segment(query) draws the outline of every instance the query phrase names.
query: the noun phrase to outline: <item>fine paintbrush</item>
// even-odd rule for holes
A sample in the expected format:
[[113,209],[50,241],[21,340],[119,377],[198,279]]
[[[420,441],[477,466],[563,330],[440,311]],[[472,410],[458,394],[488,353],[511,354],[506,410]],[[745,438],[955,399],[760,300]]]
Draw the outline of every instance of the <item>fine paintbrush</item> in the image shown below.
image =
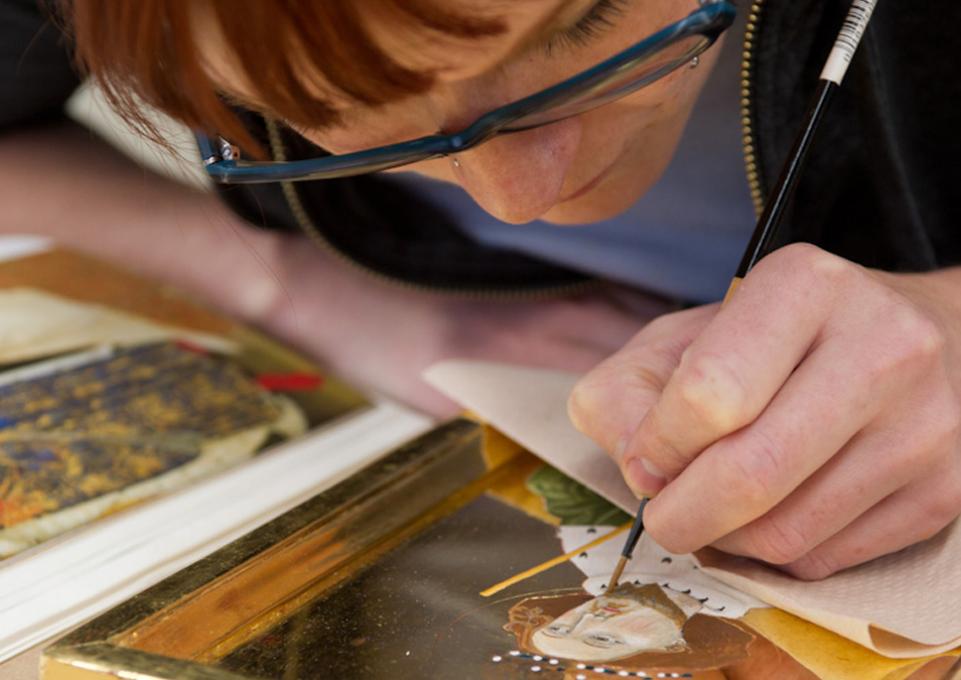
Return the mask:
[[[803,123],[772,193],[768,199],[733,279],[725,296],[725,302],[729,299],[745,276],[768,251],[787,203],[795,187],[815,133],[831,98],[840,85],[873,11],[877,0],[853,0],[842,27],[820,75],[819,83],[804,117]],[[615,587],[633,553],[644,527],[643,512],[649,498],[643,498],[641,502],[620,558],[607,587],[608,591]]]

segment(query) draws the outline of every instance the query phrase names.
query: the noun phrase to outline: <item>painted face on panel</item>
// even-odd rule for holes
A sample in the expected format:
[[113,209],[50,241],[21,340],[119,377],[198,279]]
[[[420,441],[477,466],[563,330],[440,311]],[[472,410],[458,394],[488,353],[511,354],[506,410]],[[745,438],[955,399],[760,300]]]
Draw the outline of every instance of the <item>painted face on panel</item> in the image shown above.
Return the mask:
[[653,585],[640,588],[622,587],[607,595],[596,597],[570,610],[535,631],[531,639],[533,645],[544,654],[569,659],[600,662],[617,660],[652,651],[682,651],[687,648],[682,630],[687,617],[682,610],[663,594],[658,586]]
[[609,594],[591,598],[582,592],[555,592],[528,596],[510,608],[508,623],[503,627],[514,636],[516,649],[504,655],[503,659],[516,659],[518,663],[539,663],[542,658],[558,668],[582,663],[600,673],[630,673],[660,669],[692,671],[721,668],[747,659],[748,648],[757,639],[736,621],[707,615],[700,601],[683,593],[664,589],[656,583],[622,583]]

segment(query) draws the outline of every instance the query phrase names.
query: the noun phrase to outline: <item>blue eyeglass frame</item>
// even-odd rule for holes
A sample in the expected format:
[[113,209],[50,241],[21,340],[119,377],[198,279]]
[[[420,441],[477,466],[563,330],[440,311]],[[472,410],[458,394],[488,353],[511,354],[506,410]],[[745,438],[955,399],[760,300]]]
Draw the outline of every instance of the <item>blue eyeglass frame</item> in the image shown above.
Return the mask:
[[[504,129],[512,123],[571,100],[580,94],[611,81],[622,72],[683,39],[700,35],[707,39],[702,47],[687,57],[692,58],[709,48],[732,23],[736,13],[734,4],[727,0],[701,0],[702,6],[684,18],[666,27],[604,61],[548,88],[485,113],[462,130],[448,134],[437,134],[347,154],[280,162],[262,162],[240,161],[238,151],[226,140],[220,139],[219,150],[204,133],[195,133],[205,168],[209,176],[217,183],[244,184],[329,179],[371,173],[466,151],[496,136],[551,124],[585,111],[517,129]],[[666,75],[682,64],[678,63],[658,70],[632,87],[624,87],[621,93],[603,104],[630,93]]]

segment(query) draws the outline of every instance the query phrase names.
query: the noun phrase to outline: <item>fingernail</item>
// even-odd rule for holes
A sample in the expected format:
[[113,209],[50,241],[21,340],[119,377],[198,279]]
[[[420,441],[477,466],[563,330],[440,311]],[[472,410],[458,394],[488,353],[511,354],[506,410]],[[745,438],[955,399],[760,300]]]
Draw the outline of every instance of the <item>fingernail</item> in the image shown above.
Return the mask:
[[625,470],[625,476],[628,484],[636,496],[649,496],[658,491],[667,483],[663,474],[654,466],[642,458],[633,458],[626,463]]
[[639,459],[644,469],[648,474],[657,479],[662,483],[666,483],[666,476],[659,468],[643,457]]

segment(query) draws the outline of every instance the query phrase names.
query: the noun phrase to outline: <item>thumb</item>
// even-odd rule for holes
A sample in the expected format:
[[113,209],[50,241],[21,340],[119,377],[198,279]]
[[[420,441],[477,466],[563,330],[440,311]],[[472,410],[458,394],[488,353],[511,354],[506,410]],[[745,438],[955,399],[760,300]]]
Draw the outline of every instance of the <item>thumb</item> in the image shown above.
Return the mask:
[[594,368],[576,384],[568,400],[569,417],[576,428],[593,439],[612,456],[620,466],[623,450],[647,412],[659,398],[665,386],[679,363],[684,351],[717,312],[718,305],[708,305],[660,317],[646,326],[621,349]]

